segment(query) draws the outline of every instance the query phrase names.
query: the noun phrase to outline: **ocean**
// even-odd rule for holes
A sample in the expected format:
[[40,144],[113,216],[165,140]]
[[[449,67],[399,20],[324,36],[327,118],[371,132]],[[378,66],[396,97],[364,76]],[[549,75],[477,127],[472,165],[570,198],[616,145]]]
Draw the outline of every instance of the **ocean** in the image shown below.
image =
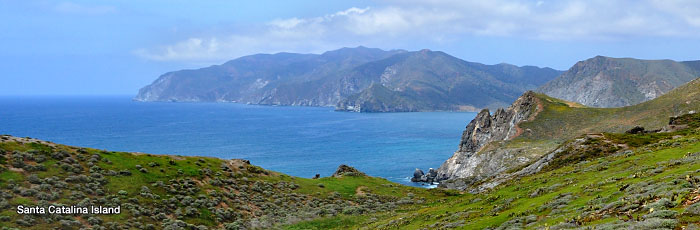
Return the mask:
[[299,177],[330,176],[340,164],[350,165],[372,176],[382,177],[395,182],[415,186],[425,186],[408,181],[415,168],[427,169],[439,167],[457,149],[463,129],[476,113],[464,112],[374,113],[358,113],[336,112],[331,108],[319,107],[264,106],[229,103],[187,103],[135,102],[128,96],[0,96],[0,134],[37,138],[63,144],[118,151],[193,156],[209,156],[227,159],[236,158],[249,159],[251,163],[267,169]]

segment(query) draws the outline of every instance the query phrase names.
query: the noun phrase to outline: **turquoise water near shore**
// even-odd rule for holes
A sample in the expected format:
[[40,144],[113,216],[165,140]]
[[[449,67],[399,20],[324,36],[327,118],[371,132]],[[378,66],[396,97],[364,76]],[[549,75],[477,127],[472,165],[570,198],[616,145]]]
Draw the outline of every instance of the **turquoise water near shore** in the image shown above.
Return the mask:
[[37,138],[63,144],[119,151],[142,152],[160,154],[208,156],[228,159],[233,158],[242,158],[268,169],[300,177],[312,177],[317,173],[327,177],[341,164],[348,164],[370,175],[382,177],[403,184],[421,186],[407,181],[416,167],[425,170],[430,167],[436,168],[457,149],[462,131],[468,122],[475,117],[476,113],[466,112],[376,113],[358,113],[336,112],[331,108],[321,107],[261,106],[230,103],[151,103],[133,102],[129,96],[25,96],[21,97],[0,97],[0,134]]

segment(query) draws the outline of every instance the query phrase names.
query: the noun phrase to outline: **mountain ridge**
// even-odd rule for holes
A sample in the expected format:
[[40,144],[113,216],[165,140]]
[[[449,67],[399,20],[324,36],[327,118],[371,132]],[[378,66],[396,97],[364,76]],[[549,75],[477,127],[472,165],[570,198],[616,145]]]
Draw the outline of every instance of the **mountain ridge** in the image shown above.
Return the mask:
[[[440,51],[423,50],[417,51],[394,50],[388,51],[374,48],[358,47],[340,49],[317,54],[301,54],[287,53],[250,55],[229,61],[223,64],[192,70],[173,71],[162,75],[151,84],[141,89],[134,99],[138,101],[174,101],[195,102],[199,101],[232,102],[268,105],[321,106],[334,106],[341,110],[360,102],[345,100],[353,95],[360,94],[375,82],[380,83],[392,92],[393,96],[409,103],[412,111],[459,110],[487,107],[494,108],[506,105],[526,90],[533,89],[562,73],[558,70],[529,66],[519,67],[507,64],[489,65],[464,61]],[[359,110],[359,112],[388,112],[407,111],[407,109],[395,109],[392,101],[377,98],[372,101],[382,101],[386,108],[377,111]]]
[[588,106],[605,108],[629,106],[653,99],[700,76],[700,65],[698,61],[677,62],[672,60],[646,60],[630,58],[613,58],[600,55],[589,59],[578,62],[560,76],[539,87],[536,91],[558,98],[583,104]]

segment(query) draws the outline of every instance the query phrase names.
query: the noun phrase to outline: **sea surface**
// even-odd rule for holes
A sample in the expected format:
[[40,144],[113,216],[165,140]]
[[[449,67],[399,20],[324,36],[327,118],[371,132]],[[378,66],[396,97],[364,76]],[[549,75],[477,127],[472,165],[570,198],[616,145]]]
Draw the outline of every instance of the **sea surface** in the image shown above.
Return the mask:
[[141,152],[159,154],[208,156],[227,159],[242,158],[267,169],[301,177],[330,176],[340,164],[348,164],[372,176],[378,176],[403,184],[421,186],[408,180],[415,168],[427,169],[439,167],[457,149],[463,129],[476,113],[462,112],[378,113],[360,113],[338,112],[326,107],[261,106],[230,103],[185,103],[135,102],[128,96],[33,96],[11,97],[0,97],[0,134],[37,138],[63,144],[116,151]]

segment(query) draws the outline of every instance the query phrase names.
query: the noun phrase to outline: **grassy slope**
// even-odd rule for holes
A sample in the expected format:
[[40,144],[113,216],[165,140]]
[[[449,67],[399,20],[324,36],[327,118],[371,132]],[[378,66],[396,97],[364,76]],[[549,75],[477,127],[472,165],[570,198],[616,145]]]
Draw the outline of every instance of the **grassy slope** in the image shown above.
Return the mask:
[[[95,228],[117,226],[124,228],[146,228],[160,229],[177,225],[183,227],[204,229],[256,227],[269,228],[274,226],[343,213],[352,214],[369,213],[408,208],[414,203],[428,202],[448,194],[442,191],[402,186],[383,179],[363,176],[349,176],[323,178],[315,180],[290,176],[266,170],[239,160],[229,161],[215,158],[168,156],[107,151],[59,145],[32,139],[1,136],[0,144],[0,228],[42,229],[60,227],[67,229],[77,229],[83,227]],[[17,205],[45,205],[49,204],[80,205],[88,204],[112,206],[121,205],[122,213],[118,215],[89,215],[71,216],[41,215],[21,216],[14,211]]]
[[[61,226],[67,229],[117,225],[124,227],[149,226],[159,229],[172,225],[177,218],[185,225],[215,228],[242,226],[269,226],[264,223],[287,223],[286,229],[318,229],[339,228],[382,229],[393,228],[418,229],[456,228],[469,229],[506,227],[543,228],[550,226],[567,227],[587,226],[608,227],[632,226],[636,228],[665,226],[676,227],[700,222],[699,191],[700,177],[696,177],[700,169],[700,129],[693,129],[669,134],[605,134],[614,141],[631,145],[634,151],[576,163],[510,182],[484,194],[458,194],[440,190],[426,190],[402,186],[377,178],[348,176],[315,180],[287,176],[241,162],[199,157],[177,157],[104,151],[92,149],[81,149],[24,139],[3,141],[0,146],[4,152],[1,157],[0,188],[3,193],[0,227],[18,227],[24,229],[37,229]],[[121,215],[93,216],[70,217],[64,221],[37,216],[27,219],[14,213],[12,205],[41,203],[39,193],[56,192],[57,196],[50,203],[77,204],[87,198],[98,204],[107,197],[106,205],[117,200],[125,210]],[[97,166],[105,171],[130,171],[130,177],[99,172],[105,179],[97,190],[84,188],[92,183],[68,178],[77,175],[88,175],[88,167],[98,173]],[[171,184],[173,180],[191,179],[194,186],[159,186],[154,183],[161,181]],[[217,201],[210,207],[182,203],[186,196],[203,201]],[[222,219],[218,214],[225,206],[238,213],[233,219]],[[164,220],[156,220],[158,214],[147,214],[154,209],[167,213]],[[163,206],[169,198],[176,198],[172,210]],[[65,165],[67,157],[77,160],[69,171]],[[194,208],[193,214],[176,214],[190,206]],[[69,154],[60,161],[54,155],[62,152]],[[234,184],[213,182],[230,178]],[[292,209],[293,204],[309,205],[304,208]],[[236,193],[233,197],[216,195],[213,191],[221,194]],[[37,164],[46,166],[45,170],[35,170]],[[67,186],[58,186],[56,181],[65,181]],[[198,188],[189,195],[186,190],[193,187]],[[291,193],[300,201],[289,200]],[[137,165],[142,165],[146,172],[139,171]],[[143,192],[143,186],[149,187],[150,192]],[[37,190],[32,194],[29,189]]]
[[[405,228],[436,228],[448,226],[461,226],[466,229],[497,227],[506,221],[522,217],[535,218],[535,223],[527,227],[539,228],[568,221],[581,215],[586,219],[588,209],[599,209],[616,201],[623,196],[639,196],[638,191],[619,191],[620,185],[629,184],[644,187],[640,183],[649,183],[651,187],[660,187],[663,191],[646,192],[652,195],[650,199],[657,200],[663,197],[671,198],[664,192],[673,191],[680,193],[673,199],[688,199],[698,194],[678,186],[690,186],[677,179],[684,179],[686,175],[693,176],[700,167],[695,156],[690,158],[684,157],[689,153],[700,152],[698,131],[672,134],[650,134],[644,135],[606,134],[606,136],[631,147],[636,152],[628,155],[602,158],[592,162],[585,162],[524,178],[501,186],[489,193],[476,195],[465,194],[458,197],[447,197],[443,201],[431,204],[414,212],[376,217],[372,224],[364,223],[354,227],[383,228],[391,226]],[[618,108],[591,108],[539,94],[542,109],[535,119],[518,125],[525,131],[521,136],[505,143],[493,143],[491,147],[519,148],[529,146],[540,155],[554,149],[557,145],[586,133],[623,132],[637,125],[645,126],[648,130],[660,128],[668,123],[668,117],[700,110],[700,80],[695,80],[654,100],[633,106]],[[617,212],[606,215],[592,216],[583,225],[608,223],[621,216],[627,216]],[[338,221],[338,217],[306,223],[305,227],[327,224]],[[673,159],[683,162],[678,165],[662,165]],[[558,209],[553,213],[551,202],[560,202]],[[548,194],[530,197],[538,189]],[[633,214],[640,216],[649,210],[636,210]],[[683,209],[684,205],[674,205],[676,211]],[[675,135],[682,135],[680,139],[668,140]],[[652,201],[634,198],[644,204]],[[556,197],[570,192],[572,196]],[[632,174],[638,174],[633,178],[623,178]],[[661,171],[650,175],[649,170]],[[697,185],[693,183],[690,188],[697,189]]]
[[[537,94],[542,109],[533,120],[521,123],[517,125],[523,130],[522,134],[513,140],[489,144],[485,149],[502,148],[522,149],[522,155],[534,160],[554,149],[559,145],[572,138],[588,133],[613,132],[623,132],[637,126],[643,126],[648,130],[659,129],[668,123],[668,118],[693,111],[700,112],[700,78],[675,89],[653,100],[636,105],[618,108],[593,108],[555,98],[542,94]],[[527,146],[532,148],[522,148]]]
[[520,137],[526,139],[542,139],[565,140],[585,133],[596,132],[623,132],[637,125],[641,125],[649,130],[659,128],[668,123],[668,117],[687,113],[692,110],[700,112],[700,78],[677,88],[653,100],[636,105],[619,108],[593,108],[577,105],[541,94],[537,95],[543,103],[543,109],[533,121],[523,123],[519,125],[522,129],[529,129],[533,132],[526,132]]
[[607,138],[619,143],[627,143],[634,150],[571,164],[506,183],[489,192],[481,194],[469,194],[447,197],[409,212],[381,213],[371,214],[369,218],[359,219],[352,216],[343,216],[300,223],[289,229],[322,229],[328,227],[370,229],[400,228],[405,229],[429,229],[452,228],[468,229],[501,228],[557,229],[564,228],[591,227],[598,229],[631,227],[635,229],[673,228],[700,222],[700,203],[695,204],[700,198],[700,141],[700,129],[694,128],[682,132],[659,134],[606,134]]

